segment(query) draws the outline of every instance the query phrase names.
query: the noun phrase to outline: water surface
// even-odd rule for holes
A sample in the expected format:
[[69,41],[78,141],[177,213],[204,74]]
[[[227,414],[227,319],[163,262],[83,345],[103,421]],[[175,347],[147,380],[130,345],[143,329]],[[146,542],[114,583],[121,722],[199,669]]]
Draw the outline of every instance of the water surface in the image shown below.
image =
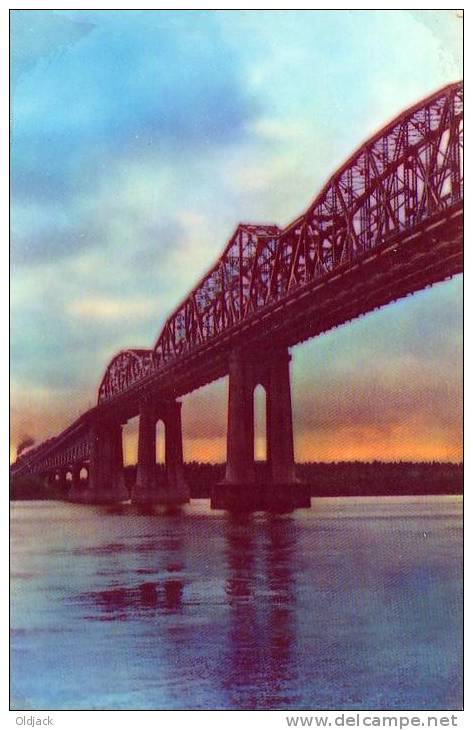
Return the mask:
[[459,709],[462,704],[461,669],[462,616],[461,611],[462,566],[461,497],[450,497],[313,499],[311,510],[298,510],[289,515],[258,514],[241,517],[210,511],[207,500],[196,500],[176,514],[139,514],[128,506],[116,509],[48,502],[12,502],[11,687],[13,709],[444,709]]

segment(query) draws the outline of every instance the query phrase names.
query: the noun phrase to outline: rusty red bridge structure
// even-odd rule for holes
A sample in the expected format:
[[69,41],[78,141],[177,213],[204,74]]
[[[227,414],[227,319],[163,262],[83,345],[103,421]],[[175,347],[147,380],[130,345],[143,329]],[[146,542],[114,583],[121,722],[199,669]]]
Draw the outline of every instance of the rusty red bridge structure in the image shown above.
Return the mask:
[[[276,225],[240,224],[211,269],[170,316],[152,349],[124,350],[111,359],[98,390],[98,402],[60,434],[21,455],[11,467],[12,475],[34,474],[70,484],[69,499],[89,503],[110,503],[131,499],[138,504],[179,504],[189,500],[189,490],[184,478],[180,403],[178,398],[225,375],[229,375],[226,473],[224,480],[213,489],[212,507],[224,508],[310,505],[310,489],[295,478],[290,378],[290,347],[389,303],[462,272],[463,186],[463,83],[449,85],[405,111],[363,145],[334,174],[304,214],[282,230]],[[267,462],[264,483],[257,482],[254,454],[254,389],[260,383],[266,391]],[[139,417],[137,478],[130,495],[124,481],[122,427],[130,418]],[[165,477],[156,477],[156,421],[165,423]],[[79,477],[84,466],[89,474],[86,481]]]

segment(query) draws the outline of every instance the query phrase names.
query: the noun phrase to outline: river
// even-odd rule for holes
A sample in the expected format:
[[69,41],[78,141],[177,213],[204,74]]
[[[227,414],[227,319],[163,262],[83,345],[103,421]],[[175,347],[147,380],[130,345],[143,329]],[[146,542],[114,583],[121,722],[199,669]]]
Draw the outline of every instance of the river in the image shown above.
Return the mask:
[[462,705],[462,502],[459,496],[312,499],[312,509],[281,515],[261,513],[237,516],[211,511],[207,500],[196,500],[175,514],[140,514],[130,506],[115,508],[84,506],[58,502],[15,502],[11,504],[11,692],[13,709],[304,709],[460,709]]

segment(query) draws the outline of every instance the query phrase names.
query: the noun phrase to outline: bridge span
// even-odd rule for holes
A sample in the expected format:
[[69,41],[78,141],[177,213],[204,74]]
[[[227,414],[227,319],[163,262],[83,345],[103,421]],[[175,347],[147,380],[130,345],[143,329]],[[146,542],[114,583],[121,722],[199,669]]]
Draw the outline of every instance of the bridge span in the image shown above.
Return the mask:
[[[276,225],[239,224],[217,262],[169,317],[153,348],[122,351],[112,359],[99,386],[97,404],[58,436],[23,454],[11,467],[12,475],[36,474],[66,483],[66,474],[72,474],[70,498],[81,502],[104,503],[129,499],[123,476],[122,425],[139,414],[137,479],[130,498],[137,503],[176,504],[189,500],[189,491],[184,479],[181,418],[178,398],[228,373],[229,379],[226,477],[212,494],[213,507],[310,506],[309,488],[295,479],[290,378],[290,347],[393,301],[462,272],[463,184],[463,83],[449,85],[405,111],[364,144],[333,175],[305,213],[283,230]],[[264,485],[257,483],[254,459],[254,428],[253,393],[259,383],[267,390],[267,476]],[[165,423],[165,480],[157,482],[155,459],[155,426],[160,418]],[[83,466],[89,471],[86,483],[79,477]]]

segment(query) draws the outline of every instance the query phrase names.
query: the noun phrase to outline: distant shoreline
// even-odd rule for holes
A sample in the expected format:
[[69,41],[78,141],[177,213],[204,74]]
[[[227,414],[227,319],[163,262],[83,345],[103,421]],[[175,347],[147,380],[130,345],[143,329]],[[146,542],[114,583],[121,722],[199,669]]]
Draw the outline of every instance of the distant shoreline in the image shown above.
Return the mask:
[[[449,462],[337,462],[327,463],[319,462],[296,464],[296,474],[299,479],[311,485],[311,496],[316,497],[399,496],[463,495],[463,465]],[[225,464],[209,464],[192,462],[184,465],[185,476],[191,490],[191,498],[209,498],[212,486],[224,478]],[[46,485],[43,480],[35,476],[10,479],[10,501],[29,500],[67,499],[67,493],[61,488]],[[136,466],[126,466],[125,471],[125,479],[130,492],[136,478]],[[256,463],[256,485],[265,481],[266,464]],[[158,464],[156,468],[158,480],[164,476],[164,467]]]

